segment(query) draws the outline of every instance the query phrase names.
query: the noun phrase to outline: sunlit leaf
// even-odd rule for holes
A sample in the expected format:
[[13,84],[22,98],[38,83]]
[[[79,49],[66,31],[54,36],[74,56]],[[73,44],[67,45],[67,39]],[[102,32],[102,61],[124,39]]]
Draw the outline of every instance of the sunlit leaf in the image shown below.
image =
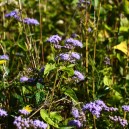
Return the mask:
[[113,47],[115,49],[119,50],[125,54],[125,55],[129,56],[129,54],[126,41],[124,41],[119,44]]
[[70,88],[69,89],[65,89],[65,90],[64,94],[70,97],[71,98],[73,102],[77,104],[78,103],[78,99],[74,91]]
[[56,64],[51,64],[47,63],[45,67],[44,74],[45,76],[47,74],[48,75],[50,71],[56,68],[55,65]]
[[49,115],[46,110],[42,109],[40,110],[40,114],[44,121],[45,121],[49,124],[56,128],[59,128],[58,124],[53,121],[49,116]]

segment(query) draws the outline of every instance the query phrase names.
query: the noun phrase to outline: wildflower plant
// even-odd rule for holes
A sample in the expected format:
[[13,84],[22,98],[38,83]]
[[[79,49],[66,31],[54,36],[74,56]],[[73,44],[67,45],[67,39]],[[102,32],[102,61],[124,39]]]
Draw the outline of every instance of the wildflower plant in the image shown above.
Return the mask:
[[105,1],[97,0],[93,1],[89,0],[79,0],[51,1],[53,0],[45,1],[10,0],[12,1],[1,1],[0,4],[0,30],[1,28],[0,37],[0,128],[35,129],[39,129],[60,128],[64,129],[71,128],[81,129],[88,128],[108,128],[112,128],[116,129],[123,128],[128,128],[129,109],[128,102],[129,95],[128,94],[129,90],[128,86],[129,82],[128,59],[129,55],[128,50],[128,34],[129,26],[128,17],[129,13],[128,8],[129,2],[125,0],[123,2],[110,0],[111,1]]

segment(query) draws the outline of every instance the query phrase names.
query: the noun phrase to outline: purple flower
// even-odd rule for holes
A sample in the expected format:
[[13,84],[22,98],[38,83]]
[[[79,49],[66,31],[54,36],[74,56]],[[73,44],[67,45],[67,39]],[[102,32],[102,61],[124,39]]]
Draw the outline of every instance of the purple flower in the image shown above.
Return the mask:
[[7,55],[0,55],[0,60],[3,60],[1,59],[5,60],[9,60],[9,56]]
[[30,112],[24,109],[19,110],[20,113],[24,115],[29,115],[30,113]]
[[6,17],[13,17],[17,16],[18,12],[15,10],[13,11],[12,11],[9,13],[4,16]]
[[74,108],[72,108],[72,114],[74,118],[78,118],[79,117],[79,113],[78,109]]
[[72,52],[71,55],[72,58],[79,60],[80,58],[80,54],[75,52]]
[[4,117],[8,115],[6,111],[0,108],[0,117]]
[[46,124],[42,121],[38,120],[34,120],[33,122],[33,126],[36,128],[46,129],[47,128],[47,124]]
[[87,31],[88,31],[89,33],[93,30],[89,27]]
[[70,39],[66,39],[65,42],[66,44],[70,44],[75,47],[81,47],[82,49],[83,46],[81,42],[72,38],[68,38]]
[[63,39],[61,37],[57,35],[55,35],[51,36],[48,40],[47,38],[47,42],[49,42],[55,44],[59,44],[59,40],[60,41]]
[[110,65],[111,64],[110,59],[109,57],[105,57],[104,62],[106,65]]
[[81,81],[85,79],[84,75],[83,74],[76,70],[74,72],[74,76],[75,80],[76,78],[80,80]]
[[20,78],[20,82],[27,82],[28,81],[28,77],[23,76],[23,77]]
[[128,125],[128,124],[127,120],[123,119],[119,116],[109,116],[109,117],[112,121],[117,122],[124,127]]
[[63,47],[61,45],[55,44],[54,43],[54,48],[57,49],[61,49]]
[[60,59],[65,61],[69,61],[70,59],[70,55],[67,53],[63,53],[59,54]]
[[79,128],[82,127],[82,123],[78,120],[72,120],[70,121],[69,121],[68,125],[71,126],[75,126]]
[[23,18],[23,22],[26,24],[31,25],[39,25],[39,23],[36,19],[30,18],[26,18],[24,20]]
[[32,120],[28,118],[23,118],[20,116],[16,117],[18,116],[15,116],[15,119],[13,123],[18,129],[22,129],[25,128],[23,129],[27,128],[31,128],[31,126]]
[[66,43],[64,47],[63,45],[63,48],[70,49],[70,50],[74,48],[74,46],[70,44]]
[[129,112],[129,105],[123,105],[122,108],[123,110]]

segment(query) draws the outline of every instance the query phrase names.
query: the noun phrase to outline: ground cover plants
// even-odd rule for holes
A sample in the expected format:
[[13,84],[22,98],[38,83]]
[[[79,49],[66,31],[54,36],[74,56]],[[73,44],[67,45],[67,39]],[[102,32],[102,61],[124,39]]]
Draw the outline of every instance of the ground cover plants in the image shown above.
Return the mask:
[[128,18],[129,14],[129,0],[69,0],[43,0],[45,1],[37,0],[30,1],[24,0],[0,0],[0,82],[0,129],[73,129],[129,129],[129,85],[129,55],[128,51],[129,43],[129,22]]

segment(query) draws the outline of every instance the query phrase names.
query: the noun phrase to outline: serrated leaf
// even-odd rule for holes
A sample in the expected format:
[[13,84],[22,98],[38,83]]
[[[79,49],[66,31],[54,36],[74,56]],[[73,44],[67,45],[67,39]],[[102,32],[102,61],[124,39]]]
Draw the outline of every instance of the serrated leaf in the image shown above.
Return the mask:
[[125,55],[129,56],[129,54],[126,41],[124,41],[119,44],[113,47],[115,49],[119,50],[125,54]]
[[53,121],[52,120],[49,116],[49,115],[46,110],[42,109],[40,110],[40,114],[43,120],[47,122],[49,124],[55,127],[55,128],[59,128],[58,124]]

